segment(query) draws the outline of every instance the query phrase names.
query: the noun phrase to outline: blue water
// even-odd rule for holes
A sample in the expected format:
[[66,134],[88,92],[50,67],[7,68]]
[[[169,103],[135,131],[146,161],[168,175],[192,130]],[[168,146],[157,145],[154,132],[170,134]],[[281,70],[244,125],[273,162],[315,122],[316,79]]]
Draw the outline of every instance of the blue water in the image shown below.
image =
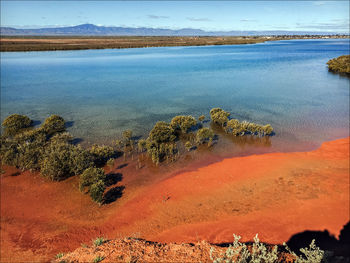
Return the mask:
[[72,124],[68,131],[87,142],[107,142],[120,136],[121,132],[126,129],[132,129],[136,135],[146,135],[157,120],[169,121],[173,116],[181,114],[190,114],[196,117],[202,114],[209,116],[208,112],[213,107],[220,107],[231,112],[233,117],[260,123],[270,123],[275,129],[277,135],[271,138],[271,143],[279,150],[286,150],[290,144],[301,145],[308,143],[316,145],[323,141],[348,136],[349,132],[349,79],[329,72],[325,63],[330,59],[345,54],[349,54],[349,39],[334,39],[330,40],[301,40],[279,41],[248,45],[189,47],[168,47],[104,50],[99,50],[1,53],[1,119],[12,113],[26,114],[33,119],[42,121],[51,114],[59,114]]

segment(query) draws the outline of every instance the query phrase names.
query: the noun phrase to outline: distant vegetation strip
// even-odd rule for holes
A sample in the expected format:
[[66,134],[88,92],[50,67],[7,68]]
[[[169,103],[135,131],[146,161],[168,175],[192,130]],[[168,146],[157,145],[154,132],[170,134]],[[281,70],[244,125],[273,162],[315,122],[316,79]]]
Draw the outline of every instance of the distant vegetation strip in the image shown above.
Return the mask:
[[332,59],[327,62],[329,70],[338,73],[342,73],[349,74],[350,76],[350,55],[344,55],[337,58]]
[[268,41],[280,40],[299,39],[333,38],[346,38],[349,36],[325,36],[303,35],[299,36],[295,35],[286,36],[240,36],[239,37],[225,36],[220,37],[218,36],[185,36],[181,37],[177,36],[120,36],[100,37],[96,36],[92,37],[86,36],[71,36],[67,37],[63,36],[1,36],[0,43],[0,52],[23,51],[43,51],[66,50],[102,49],[140,48],[147,47],[181,46],[194,46],[217,45],[253,44]]

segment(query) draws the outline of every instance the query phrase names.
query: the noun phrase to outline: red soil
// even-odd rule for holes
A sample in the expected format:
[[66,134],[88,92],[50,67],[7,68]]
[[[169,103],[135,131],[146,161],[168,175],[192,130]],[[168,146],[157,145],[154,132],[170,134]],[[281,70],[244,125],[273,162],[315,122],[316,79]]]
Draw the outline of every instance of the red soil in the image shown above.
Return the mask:
[[165,172],[165,166],[158,171],[147,169],[135,170],[135,166],[130,165],[113,171],[123,173],[123,180],[117,184],[126,186],[122,197],[113,203],[99,207],[91,201],[89,197],[80,193],[77,186],[77,178],[71,178],[63,182],[49,182],[38,175],[27,172],[12,176],[17,171],[13,168],[5,167],[6,173],[1,176],[1,262],[47,261],[51,259],[59,252],[70,251],[99,236],[110,238],[118,238],[127,236],[140,237],[148,240],[164,242],[195,242],[203,239],[212,242],[231,242],[233,232],[243,236],[243,241],[250,239],[257,233],[263,242],[272,243],[281,243],[288,240],[292,235],[305,230],[322,230],[327,229],[333,234],[338,235],[341,229],[349,220],[349,137],[331,142],[324,143],[318,150],[298,153],[274,153],[227,159],[199,168],[180,173],[175,171]]

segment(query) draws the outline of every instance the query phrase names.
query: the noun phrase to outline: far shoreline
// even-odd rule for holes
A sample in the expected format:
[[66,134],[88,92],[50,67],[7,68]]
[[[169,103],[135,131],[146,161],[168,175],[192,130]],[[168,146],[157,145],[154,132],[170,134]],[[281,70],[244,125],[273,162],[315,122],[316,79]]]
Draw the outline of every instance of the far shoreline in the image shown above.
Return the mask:
[[114,36],[0,36],[0,52],[20,52],[43,51],[63,51],[81,50],[116,49],[137,48],[160,47],[176,47],[199,46],[234,45],[256,44],[271,41],[287,40],[306,39],[349,39],[349,35],[285,35],[281,36],[219,36],[221,37],[189,36],[182,37],[174,36]]

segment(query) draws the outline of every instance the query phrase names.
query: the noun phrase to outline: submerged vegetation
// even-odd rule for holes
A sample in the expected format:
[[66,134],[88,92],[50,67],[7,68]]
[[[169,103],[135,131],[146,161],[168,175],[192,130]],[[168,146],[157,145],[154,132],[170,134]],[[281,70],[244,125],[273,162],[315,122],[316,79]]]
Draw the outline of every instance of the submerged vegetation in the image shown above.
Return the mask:
[[327,62],[329,70],[337,73],[341,73],[350,74],[350,55],[344,55],[337,58],[332,59]]
[[235,119],[229,119],[230,113],[225,111],[220,108],[215,108],[210,111],[211,118],[213,122],[219,124],[225,131],[227,133],[231,134],[235,136],[243,136],[247,134],[256,135],[260,136],[273,135],[273,127],[269,124],[265,125],[261,125],[245,121],[240,122],[239,120]]
[[[3,164],[14,166],[23,170],[40,171],[43,176],[54,181],[60,181],[72,176],[80,176],[79,187],[81,191],[89,195],[96,203],[103,203],[106,186],[106,176],[102,167],[107,164],[112,169],[114,165],[114,161],[119,152],[123,153],[125,159],[129,156],[134,160],[134,155],[138,156],[137,168],[141,168],[145,157],[145,151],[150,159],[156,166],[165,161],[170,162],[177,160],[182,153],[191,151],[201,147],[209,147],[213,146],[218,137],[211,128],[203,127],[204,115],[198,118],[199,122],[192,115],[185,115],[175,116],[169,123],[162,121],[157,122],[149,133],[147,139],[134,139],[132,130],[127,130],[122,133],[122,139],[116,140],[115,147],[94,144],[88,150],[78,145],[73,144],[73,137],[66,131],[65,120],[56,114],[47,118],[39,128],[32,127],[33,121],[25,115],[13,114],[5,119],[2,124],[4,133],[1,137],[0,157]],[[240,122],[236,119],[230,119],[230,113],[218,108],[213,108],[210,112],[212,122],[227,133],[235,136],[254,135],[259,137],[273,135],[273,128],[269,124],[261,125],[244,121]]]

